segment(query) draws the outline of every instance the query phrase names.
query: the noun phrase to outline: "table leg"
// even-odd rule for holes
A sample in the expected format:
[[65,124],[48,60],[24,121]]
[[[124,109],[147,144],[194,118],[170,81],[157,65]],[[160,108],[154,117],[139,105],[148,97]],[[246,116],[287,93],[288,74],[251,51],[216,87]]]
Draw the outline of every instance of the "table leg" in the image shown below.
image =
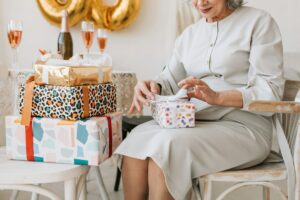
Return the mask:
[[95,168],[96,177],[98,184],[100,196],[102,200],[109,200],[109,197],[105,186],[103,180],[100,170],[101,169],[97,166],[98,167],[93,167],[94,170]]
[[13,190],[11,195],[10,200],[16,200],[18,196],[19,191],[17,190]]
[[39,196],[38,194],[34,193],[32,193],[31,198],[31,200],[38,200]]
[[75,179],[71,179],[64,182],[64,192],[65,200],[76,200],[76,181]]
[[82,175],[83,179],[83,184],[81,192],[79,191],[76,192],[80,192],[79,199],[80,200],[87,200],[87,189],[86,180],[87,176],[86,175]]

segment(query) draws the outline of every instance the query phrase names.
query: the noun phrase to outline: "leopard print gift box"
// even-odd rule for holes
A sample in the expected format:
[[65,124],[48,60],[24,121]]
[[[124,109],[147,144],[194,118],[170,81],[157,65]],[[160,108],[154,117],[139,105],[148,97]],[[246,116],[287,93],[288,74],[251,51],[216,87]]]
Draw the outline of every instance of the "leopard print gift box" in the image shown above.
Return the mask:
[[[89,98],[89,116],[87,117],[99,116],[116,111],[116,88],[114,84],[109,83],[107,84],[101,84],[86,86],[76,86],[72,87],[64,86],[40,85],[35,85],[33,91],[32,104],[31,115],[34,117],[57,118],[68,120],[77,120],[85,118],[84,115],[83,87],[88,87]],[[24,104],[25,85],[22,85],[20,91],[20,100],[19,104],[20,108],[20,114],[22,114]]]

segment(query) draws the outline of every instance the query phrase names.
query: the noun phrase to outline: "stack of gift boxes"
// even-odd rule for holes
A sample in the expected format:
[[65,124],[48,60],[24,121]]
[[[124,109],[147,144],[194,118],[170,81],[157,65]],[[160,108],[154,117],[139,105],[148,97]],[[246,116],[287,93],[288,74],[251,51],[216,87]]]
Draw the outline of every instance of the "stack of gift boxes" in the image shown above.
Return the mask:
[[38,63],[34,65],[34,75],[29,78],[25,84],[21,86],[19,102],[21,116],[6,116],[6,135],[7,155],[9,159],[49,162],[88,165],[99,165],[101,162],[110,157],[114,150],[120,143],[122,139],[122,114],[116,112],[116,86],[110,82],[104,83],[100,81],[99,71],[97,67],[89,66],[51,66]]

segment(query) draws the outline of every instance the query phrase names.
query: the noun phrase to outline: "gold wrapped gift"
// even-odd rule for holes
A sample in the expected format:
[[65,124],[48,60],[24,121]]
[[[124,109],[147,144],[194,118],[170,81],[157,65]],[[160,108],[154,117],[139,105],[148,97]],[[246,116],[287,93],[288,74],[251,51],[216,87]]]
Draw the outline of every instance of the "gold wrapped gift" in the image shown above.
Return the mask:
[[52,85],[67,86],[75,86],[91,84],[97,84],[101,81],[98,81],[99,71],[98,67],[94,66],[56,66],[36,63],[34,65],[35,77],[35,81],[38,83],[43,83]]

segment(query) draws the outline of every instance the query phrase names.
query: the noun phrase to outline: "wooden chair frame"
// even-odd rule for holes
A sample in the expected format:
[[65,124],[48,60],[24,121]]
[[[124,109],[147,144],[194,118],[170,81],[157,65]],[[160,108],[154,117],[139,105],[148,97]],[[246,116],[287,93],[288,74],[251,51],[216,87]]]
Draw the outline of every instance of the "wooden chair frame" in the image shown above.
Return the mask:
[[[207,175],[199,178],[204,179],[203,200],[211,200],[212,196],[213,182],[234,182],[235,184],[224,191],[215,199],[222,200],[230,193],[242,187],[251,186],[263,186],[263,200],[270,200],[270,189],[272,189],[278,193],[282,199],[296,200],[300,200],[300,125],[299,121],[300,111],[300,104],[299,100],[300,90],[300,81],[291,81],[287,80],[285,86],[283,101],[254,101],[249,105],[248,110],[252,112],[269,112],[276,113],[273,117],[277,134],[277,139],[284,162],[274,163],[267,163],[265,162],[255,167],[242,170],[231,170]],[[280,187],[271,182],[276,181],[281,181],[284,180],[288,182],[288,193],[283,192]],[[200,184],[198,184],[196,195],[200,200]]]

